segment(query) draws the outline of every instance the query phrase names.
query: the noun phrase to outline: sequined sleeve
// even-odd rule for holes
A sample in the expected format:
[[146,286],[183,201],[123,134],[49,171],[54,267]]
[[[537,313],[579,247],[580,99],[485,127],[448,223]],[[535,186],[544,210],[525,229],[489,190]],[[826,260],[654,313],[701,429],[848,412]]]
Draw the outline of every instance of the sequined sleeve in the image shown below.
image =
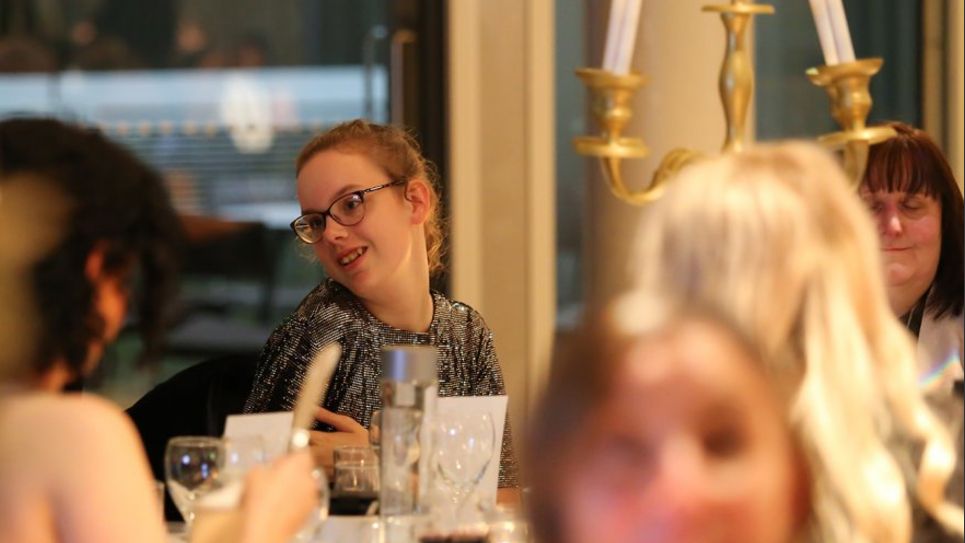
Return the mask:
[[[480,350],[477,364],[478,372],[474,395],[506,395],[506,390],[501,370],[493,344],[492,332],[488,332]],[[498,482],[499,488],[513,488],[518,487],[518,468],[512,435],[509,413],[507,411],[503,431]]]
[[[466,314],[466,334],[472,338],[467,346],[467,354],[472,353],[470,358],[471,369],[469,373],[471,383],[465,395],[475,396],[496,395],[506,395],[507,391],[494,345],[493,336],[481,315],[464,304],[455,301],[453,314]],[[518,486],[518,468],[512,436],[512,431],[508,411],[504,424],[500,457],[498,486],[502,488]]]
[[311,343],[304,320],[296,315],[291,315],[272,333],[263,349],[252,387],[244,408],[244,413],[252,413],[289,410],[293,408],[293,390],[302,381],[304,370],[303,361],[307,361],[311,355]]
[[294,406],[299,389],[311,360],[319,348],[333,341],[344,342],[346,324],[354,319],[350,311],[345,309],[346,301],[345,292],[332,282],[324,281],[305,297],[297,309],[281,323],[271,335],[262,351],[252,388],[243,411],[249,413],[292,410]]

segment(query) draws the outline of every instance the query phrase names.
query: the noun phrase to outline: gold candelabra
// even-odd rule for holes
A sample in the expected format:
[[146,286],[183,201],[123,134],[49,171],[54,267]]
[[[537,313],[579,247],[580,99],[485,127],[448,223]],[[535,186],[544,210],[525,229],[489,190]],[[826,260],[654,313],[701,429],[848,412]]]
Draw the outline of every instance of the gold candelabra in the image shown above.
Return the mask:
[[[634,191],[627,187],[622,177],[620,165],[623,159],[646,157],[650,151],[640,139],[622,137],[622,131],[632,114],[628,103],[635,92],[645,84],[645,77],[636,73],[621,75],[604,70],[584,68],[576,71],[577,76],[586,84],[591,93],[591,112],[601,130],[601,135],[596,137],[578,137],[573,140],[576,153],[600,158],[604,176],[613,192],[618,198],[633,204],[641,205],[657,199],[663,192],[668,181],[684,166],[701,158],[702,154],[691,149],[683,148],[674,149],[664,156],[646,189]],[[705,6],[702,11],[720,13],[727,35],[727,47],[719,78],[719,90],[725,114],[727,129],[723,150],[738,152],[744,148],[746,119],[754,88],[754,72],[745,37],[753,16],[774,13],[773,6],[754,4],[753,0],[731,0],[731,4]]]
[[866,121],[873,104],[869,88],[871,77],[879,71],[883,63],[882,58],[869,58],[841,64],[820,66],[807,70],[808,77],[815,85],[825,88],[830,98],[832,116],[844,130],[821,136],[817,139],[833,149],[843,150],[844,158],[844,167],[855,188],[859,185],[866,169],[869,149],[871,145],[887,140],[895,136],[896,132],[891,127],[866,127]]
[[[591,112],[601,131],[600,136],[585,136],[574,138],[573,142],[576,153],[599,158],[605,179],[616,197],[632,204],[642,205],[660,197],[669,181],[684,166],[701,158],[702,153],[686,148],[673,149],[663,158],[646,189],[632,190],[625,184],[621,171],[621,160],[648,156],[649,151],[643,140],[622,136],[623,130],[632,115],[630,102],[635,92],[646,84],[646,77],[635,72],[624,75],[598,69],[585,68],[576,70],[576,74],[591,91]],[[825,88],[831,98],[832,115],[845,130],[820,137],[819,141],[844,152],[845,169],[855,183],[859,183],[865,169],[870,145],[894,137],[894,130],[884,127],[868,128],[865,123],[872,102],[868,88],[870,79],[880,68],[882,59],[862,59],[855,62],[809,69],[807,74],[815,84]],[[754,93],[754,68],[745,38],[754,16],[774,13],[773,5],[755,4],[753,0],[731,0],[730,5],[712,5],[703,7],[704,12],[720,13],[726,32],[726,50],[719,77],[719,91],[726,121],[726,136],[722,152],[741,152],[745,146],[747,113]]]

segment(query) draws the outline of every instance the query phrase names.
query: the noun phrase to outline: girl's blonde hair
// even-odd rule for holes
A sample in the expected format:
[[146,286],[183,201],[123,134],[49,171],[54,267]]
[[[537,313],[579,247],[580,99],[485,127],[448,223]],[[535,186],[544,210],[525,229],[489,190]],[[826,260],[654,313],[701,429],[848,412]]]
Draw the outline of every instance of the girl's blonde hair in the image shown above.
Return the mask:
[[336,125],[307,143],[300,152],[296,160],[296,177],[310,159],[328,149],[361,154],[367,157],[383,170],[391,180],[404,179],[407,184],[415,179],[421,179],[426,185],[429,192],[429,213],[424,228],[430,276],[443,271],[444,241],[444,220],[441,215],[437,185],[438,177],[434,165],[422,156],[419,144],[411,134],[398,127],[374,123],[361,119],[357,119]]
[[[660,291],[685,303],[707,304],[731,316],[745,335],[753,340],[773,379],[790,399],[790,422],[803,447],[812,477],[812,505],[809,540],[827,543],[860,542],[908,542],[911,534],[910,494],[948,530],[961,535],[965,529],[961,508],[944,501],[944,489],[956,459],[950,436],[926,406],[917,387],[913,341],[890,311],[881,271],[877,239],[869,216],[831,156],[804,142],[764,146],[700,163],[683,171],[659,201],[647,209],[638,231],[633,280],[639,289]],[[917,442],[925,447],[919,467],[914,469],[907,445]]]

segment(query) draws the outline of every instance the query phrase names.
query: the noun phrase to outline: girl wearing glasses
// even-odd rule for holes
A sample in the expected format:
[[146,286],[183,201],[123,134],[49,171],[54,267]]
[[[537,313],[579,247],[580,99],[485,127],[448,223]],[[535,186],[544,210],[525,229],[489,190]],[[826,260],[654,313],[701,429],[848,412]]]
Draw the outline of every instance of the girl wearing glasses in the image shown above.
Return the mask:
[[[343,354],[317,417],[324,428],[335,432],[313,432],[312,448],[318,463],[330,467],[335,446],[350,444],[366,445],[372,411],[380,408],[379,384],[381,347],[400,343],[437,346],[440,396],[502,395],[506,392],[491,333],[481,316],[474,309],[430,289],[430,275],[441,270],[442,233],[433,167],[422,156],[414,139],[402,129],[356,120],[338,125],[307,143],[296,160],[297,194],[303,214],[290,224],[298,239],[312,246],[328,277],[303,300],[297,309],[274,331],[264,348],[245,412],[291,410],[308,364],[319,348],[335,340],[341,344]],[[516,486],[516,470],[509,428],[506,424],[500,463],[500,487]]]

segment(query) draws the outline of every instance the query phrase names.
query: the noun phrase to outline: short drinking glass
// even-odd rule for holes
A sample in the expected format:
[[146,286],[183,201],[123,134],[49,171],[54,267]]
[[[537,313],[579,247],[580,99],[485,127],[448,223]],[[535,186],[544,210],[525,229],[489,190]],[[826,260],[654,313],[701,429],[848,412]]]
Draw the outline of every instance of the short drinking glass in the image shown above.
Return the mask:
[[341,446],[334,449],[334,492],[339,495],[350,494],[363,494],[375,496],[379,489],[379,470],[378,459],[374,451],[370,447]]

